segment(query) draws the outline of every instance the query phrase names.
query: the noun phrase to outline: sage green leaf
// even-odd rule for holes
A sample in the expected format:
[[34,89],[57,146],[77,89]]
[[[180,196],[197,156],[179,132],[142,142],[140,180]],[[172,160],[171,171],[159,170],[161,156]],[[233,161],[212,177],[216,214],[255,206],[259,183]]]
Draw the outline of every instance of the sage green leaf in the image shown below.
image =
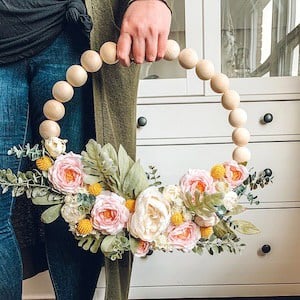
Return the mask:
[[226,214],[226,215],[230,216],[231,215],[237,215],[243,213],[246,209],[245,207],[241,205],[238,205],[234,207],[231,211]]
[[219,238],[222,238],[228,234],[233,234],[231,235],[235,236],[234,232],[232,231],[226,223],[226,222],[222,220],[223,221],[218,222],[214,227],[213,225],[213,231],[215,235]]
[[115,165],[117,165],[118,161],[117,153],[114,147],[109,143],[105,144],[102,148],[101,152],[103,153],[107,153],[110,159],[112,159]]
[[47,195],[48,195],[49,191],[49,189],[48,188],[36,187],[32,189],[32,198],[39,197],[43,197]]
[[62,204],[60,204],[52,206],[47,209],[42,213],[41,218],[42,222],[46,223],[47,224],[51,223],[57,219],[59,217]]
[[99,249],[101,244],[101,240],[99,239],[95,239],[91,247],[90,246],[90,251],[93,253],[97,253]]
[[118,153],[118,162],[120,179],[120,183],[122,184],[128,172],[134,163],[134,162],[127,153],[125,149],[124,149],[122,145],[120,145]]
[[84,179],[84,183],[89,184],[94,184],[100,181],[101,181],[99,176],[91,175],[85,175],[83,181]]
[[50,195],[48,194],[44,196],[36,196],[31,198],[32,203],[36,205],[50,205],[59,204],[63,203],[63,201],[62,199],[56,200],[50,200],[49,197]]
[[237,227],[235,230],[243,234],[252,235],[252,234],[256,234],[260,233],[260,231],[255,225],[248,221],[242,220],[235,220],[234,219],[233,224],[238,226]]
[[2,194],[6,193],[9,189],[9,187],[7,186],[2,186]]
[[95,160],[96,160],[101,150],[101,145],[96,142],[95,140],[91,139],[90,139],[86,145],[86,153],[84,150],[81,155],[86,154],[91,158]]
[[126,176],[124,180],[123,187],[122,189],[124,194],[130,198],[134,199],[143,191],[149,186],[149,183],[146,174],[139,161],[136,161],[132,166]]
[[106,257],[110,257],[110,254],[115,251],[114,246],[115,242],[117,238],[113,235],[109,235],[111,236],[106,236],[103,240],[101,244],[101,250]]

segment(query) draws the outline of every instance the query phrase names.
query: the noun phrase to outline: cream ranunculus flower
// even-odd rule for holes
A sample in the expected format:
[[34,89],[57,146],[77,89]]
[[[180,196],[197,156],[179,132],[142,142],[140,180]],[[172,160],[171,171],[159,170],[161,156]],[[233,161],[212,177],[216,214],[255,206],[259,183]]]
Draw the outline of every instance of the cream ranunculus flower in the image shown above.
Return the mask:
[[51,137],[45,140],[45,147],[49,154],[54,158],[58,157],[60,155],[66,151],[66,143],[69,141],[65,139],[61,139],[57,137]]
[[170,205],[168,201],[164,199],[162,193],[160,193],[156,187],[149,187],[140,194],[136,200],[135,211],[132,215],[129,221],[128,226],[129,231],[134,237],[139,238],[145,241],[151,242],[163,232],[165,231],[169,224],[171,215],[170,210]]
[[80,203],[79,203],[77,199],[77,195],[73,195],[69,194],[65,196],[65,204],[62,206],[61,210],[61,214],[64,219],[67,223],[74,224],[79,223],[77,222],[86,217],[85,213],[79,210]]
[[226,209],[230,211],[235,207],[237,206],[238,201],[238,197],[236,193],[232,191],[226,193],[223,199],[223,202]]
[[163,191],[163,195],[164,199],[168,200],[171,204],[171,205],[180,206],[180,207],[184,205],[182,197],[182,193],[180,187],[175,185],[169,185],[165,187]]

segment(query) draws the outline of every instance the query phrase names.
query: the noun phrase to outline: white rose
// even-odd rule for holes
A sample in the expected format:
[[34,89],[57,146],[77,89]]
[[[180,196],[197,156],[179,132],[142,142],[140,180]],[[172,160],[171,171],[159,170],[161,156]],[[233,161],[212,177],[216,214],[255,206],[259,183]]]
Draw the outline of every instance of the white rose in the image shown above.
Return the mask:
[[226,193],[223,199],[223,202],[226,209],[230,211],[235,207],[236,207],[236,206],[238,202],[238,197],[236,193],[232,191],[231,191],[227,193]]
[[67,223],[74,224],[78,223],[78,221],[85,218],[85,213],[79,210],[80,203],[78,203],[76,195],[67,195],[64,200],[65,204],[62,206],[61,210],[61,214],[64,219]]
[[136,200],[135,207],[135,211],[132,216],[128,224],[128,230],[134,237],[139,238],[147,242],[151,242],[163,232],[165,231],[169,224],[170,220],[170,204],[163,197],[162,193],[160,193],[156,187],[149,187],[140,194]]
[[219,219],[215,213],[211,213],[213,214],[210,216],[199,216],[197,215],[194,220],[197,225],[201,227],[208,227],[216,225],[219,221]]
[[55,158],[57,157],[66,151],[66,144],[68,140],[64,139],[64,140],[57,137],[51,137],[45,140],[45,147],[46,149],[53,158]]
[[183,205],[183,201],[181,196],[182,194],[180,187],[175,185],[169,185],[165,187],[163,191],[163,197],[167,200],[172,204],[177,206],[181,206]]

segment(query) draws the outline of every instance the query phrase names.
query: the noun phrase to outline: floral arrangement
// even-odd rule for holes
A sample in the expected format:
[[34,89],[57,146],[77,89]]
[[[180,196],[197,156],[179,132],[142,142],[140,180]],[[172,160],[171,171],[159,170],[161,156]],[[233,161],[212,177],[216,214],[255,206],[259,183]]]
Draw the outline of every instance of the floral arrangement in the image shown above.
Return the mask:
[[238,252],[246,245],[240,242],[239,234],[256,234],[260,230],[248,221],[233,218],[246,210],[240,202],[240,197],[245,196],[250,203],[259,203],[251,191],[269,183],[273,179],[266,172],[250,174],[245,166],[234,161],[230,161],[213,166],[210,171],[198,169],[191,169],[183,175],[177,185],[161,186],[160,178],[155,167],[151,167],[147,174],[139,162],[131,159],[122,146],[117,151],[109,144],[102,146],[93,140],[89,141],[81,155],[66,151],[66,141],[55,136],[43,141],[41,145],[18,147],[14,147],[8,151],[8,155],[14,155],[18,158],[28,157],[37,166],[31,171],[13,173],[10,169],[0,170],[0,183],[3,194],[11,188],[14,197],[25,193],[35,205],[43,205],[47,207],[40,217],[44,223],[51,223],[61,215],[67,223],[79,246],[94,253],[99,251],[112,260],[120,259],[125,251],[131,251],[135,255],[140,257],[157,250],[168,252],[176,250],[201,254],[205,250],[212,254],[228,251],[234,253]]

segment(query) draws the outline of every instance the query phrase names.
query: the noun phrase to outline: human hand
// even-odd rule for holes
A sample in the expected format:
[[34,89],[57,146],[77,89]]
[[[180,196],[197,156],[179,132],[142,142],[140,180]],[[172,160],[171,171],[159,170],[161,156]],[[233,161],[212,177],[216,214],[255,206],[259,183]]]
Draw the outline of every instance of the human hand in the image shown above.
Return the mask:
[[125,66],[129,66],[132,58],[136,64],[141,64],[145,61],[151,62],[163,58],[166,50],[166,46],[171,24],[171,13],[169,9],[162,1],[156,0],[137,0],[128,7],[125,13],[122,23],[120,35],[117,45],[117,55],[121,64]]

